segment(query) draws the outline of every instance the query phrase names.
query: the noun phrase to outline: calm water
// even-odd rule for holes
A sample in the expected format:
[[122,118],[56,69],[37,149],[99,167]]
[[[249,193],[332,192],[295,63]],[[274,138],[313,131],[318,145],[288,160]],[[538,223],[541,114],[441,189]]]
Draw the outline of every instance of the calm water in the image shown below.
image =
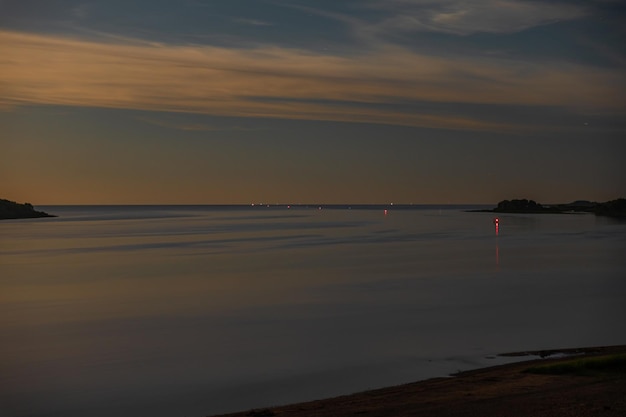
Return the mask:
[[502,215],[497,237],[490,213],[469,213],[450,207],[407,210],[345,210],[291,208],[150,207],[42,207],[60,218],[0,222],[0,416],[199,416],[342,394],[441,375],[496,363],[490,355],[508,351],[593,345],[626,344],[623,320],[626,315],[626,225],[590,215]]

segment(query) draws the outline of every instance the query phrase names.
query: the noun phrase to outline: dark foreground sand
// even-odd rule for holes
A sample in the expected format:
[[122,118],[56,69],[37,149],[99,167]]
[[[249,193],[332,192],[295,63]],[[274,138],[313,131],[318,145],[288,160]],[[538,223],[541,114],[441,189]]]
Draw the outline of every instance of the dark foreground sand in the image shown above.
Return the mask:
[[[258,417],[281,416],[308,417],[354,416],[375,417],[417,416],[442,417],[464,416],[479,417],[490,416],[533,417],[569,416],[573,417],[626,416],[626,375],[618,373],[590,376],[564,375],[545,375],[523,372],[530,367],[540,364],[570,360],[571,358],[550,359],[549,355],[561,351],[529,352],[549,358],[534,360],[461,373],[452,378],[440,378],[334,398],[284,406],[248,411],[227,415],[231,417],[254,416]],[[578,349],[574,351],[587,356],[626,352],[626,346]]]

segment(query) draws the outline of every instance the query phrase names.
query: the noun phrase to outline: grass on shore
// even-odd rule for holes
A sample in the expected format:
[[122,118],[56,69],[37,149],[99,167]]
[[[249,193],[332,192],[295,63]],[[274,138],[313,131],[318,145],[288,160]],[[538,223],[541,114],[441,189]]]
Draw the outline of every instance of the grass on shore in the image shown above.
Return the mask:
[[563,375],[600,376],[617,375],[626,376],[626,353],[615,354],[580,358],[535,366],[527,369],[523,372],[540,374]]

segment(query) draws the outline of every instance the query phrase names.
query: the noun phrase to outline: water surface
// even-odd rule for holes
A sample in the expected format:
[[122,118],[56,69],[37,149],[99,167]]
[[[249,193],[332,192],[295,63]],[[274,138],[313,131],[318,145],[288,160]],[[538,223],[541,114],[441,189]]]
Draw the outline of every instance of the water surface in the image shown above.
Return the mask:
[[348,209],[284,207],[130,206],[42,207],[60,218],[0,221],[0,416],[198,416],[343,394],[447,374],[494,363],[493,354],[511,351],[626,343],[622,320],[626,315],[626,225],[590,215],[502,215],[497,237],[491,213],[468,213],[457,207],[433,207]]

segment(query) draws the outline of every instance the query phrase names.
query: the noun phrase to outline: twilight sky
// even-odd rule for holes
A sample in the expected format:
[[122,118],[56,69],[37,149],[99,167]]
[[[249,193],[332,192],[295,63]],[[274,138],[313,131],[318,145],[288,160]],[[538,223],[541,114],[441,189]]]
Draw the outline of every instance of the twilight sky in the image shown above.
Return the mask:
[[0,198],[44,204],[397,203],[493,203],[506,198],[531,198],[546,204],[580,199],[603,201],[626,196],[626,5],[623,1],[439,0],[93,0],[0,0]]

